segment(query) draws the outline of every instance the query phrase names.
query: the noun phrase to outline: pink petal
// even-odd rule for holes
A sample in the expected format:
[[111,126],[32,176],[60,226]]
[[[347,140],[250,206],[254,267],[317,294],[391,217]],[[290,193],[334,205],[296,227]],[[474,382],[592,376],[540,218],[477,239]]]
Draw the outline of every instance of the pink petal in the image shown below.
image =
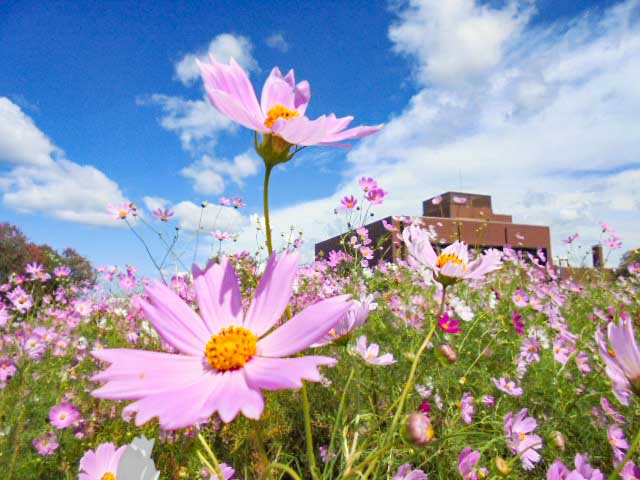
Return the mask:
[[151,299],[151,303],[140,299],[139,304],[144,311],[147,318],[165,341],[183,353],[193,355],[203,355],[206,343],[210,337],[210,333],[202,319],[184,301],[165,285],[158,282],[154,286],[145,288],[147,293]]
[[259,337],[270,329],[284,313],[292,293],[293,284],[300,256],[298,252],[285,252],[278,257],[274,252],[270,257],[261,280],[245,317],[244,326],[252,331]]
[[215,107],[230,118],[248,128],[256,130],[265,130],[264,122],[265,116],[259,106],[255,92],[249,78],[239,65],[232,58],[229,65],[219,63],[211,56],[209,64],[197,61],[209,97]]
[[243,369],[225,372],[221,374],[223,380],[219,382],[222,388],[217,389],[215,395],[211,395],[205,407],[214,411],[217,410],[220,417],[225,423],[232,421],[240,411],[248,418],[255,419],[259,419],[264,408],[264,399],[260,391],[249,386]]
[[92,351],[92,355],[100,360],[112,363],[107,369],[93,376],[91,381],[108,383],[92,392],[93,397],[117,400],[132,400],[159,393],[193,383],[207,374],[208,368],[203,365],[203,351],[200,357],[130,349],[105,349]]
[[305,349],[323,337],[337,324],[350,308],[351,304],[349,295],[340,295],[317,303],[308,307],[264,338],[258,342],[258,355],[268,357],[280,357],[290,355]]
[[128,415],[136,412],[135,425],[141,426],[153,418],[158,416],[160,427],[167,430],[171,430],[183,428],[208,420],[214,411],[207,403],[221,391],[224,387],[223,375],[210,370],[207,374],[200,377],[196,382],[172,388],[170,384],[164,392],[146,396],[128,406],[123,410],[123,414]]
[[[263,87],[261,97],[261,108],[263,113],[267,114],[271,108],[277,105],[281,105],[291,110],[295,110],[295,99],[294,86],[290,84],[287,80],[283,78],[282,74],[278,67],[272,68],[272,70]],[[287,76],[292,81],[296,81],[292,79],[293,71],[291,70]]]
[[272,130],[280,135],[288,142],[295,145],[310,146],[316,145],[323,141],[326,134],[326,116],[322,116],[317,119],[312,121],[306,117],[302,116],[289,119],[290,120],[280,119],[275,122]]
[[295,92],[295,98],[294,103],[295,107],[301,115],[305,115],[311,96],[310,85],[308,81],[305,80],[300,82],[296,85]]
[[207,325],[210,334],[215,334],[225,327],[242,324],[242,299],[237,277],[232,264],[227,257],[222,257],[218,263],[211,261],[204,272],[194,265],[194,281],[200,314]]
[[321,378],[318,368],[321,365],[333,366],[337,363],[333,358],[321,356],[306,356],[294,358],[269,358],[256,356],[247,363],[244,368],[245,373],[248,384],[255,389],[275,390],[286,389],[297,389],[302,387],[302,380],[318,382]]

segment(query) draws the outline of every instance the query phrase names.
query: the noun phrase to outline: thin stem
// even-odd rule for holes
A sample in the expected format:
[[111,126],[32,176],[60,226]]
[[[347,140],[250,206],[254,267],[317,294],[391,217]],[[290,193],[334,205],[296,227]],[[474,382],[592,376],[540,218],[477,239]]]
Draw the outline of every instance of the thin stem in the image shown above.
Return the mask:
[[127,218],[124,218],[125,221],[129,228],[134,234],[142,244],[154,266],[158,271],[165,286],[167,283],[162,270],[154,258],[146,242],[133,227]]
[[625,456],[623,460],[613,472],[609,478],[609,480],[614,480],[619,477],[620,473],[624,467],[630,460],[633,455],[637,449],[637,448],[640,443],[640,428],[634,438],[633,442],[631,446],[627,451]]
[[261,425],[259,421],[255,422],[255,427],[254,431],[256,443],[258,448],[258,452],[260,456],[264,466],[265,478],[270,480],[272,479],[270,467],[270,462],[265,448],[264,443],[262,436],[262,430]]
[[273,252],[271,230],[269,212],[269,184],[271,172],[273,167],[267,166],[266,167],[264,182],[263,204],[264,212],[265,223],[266,237],[266,243],[268,254],[270,256]]
[[201,226],[204,210],[206,208],[203,204],[199,218],[199,220],[196,235],[196,243],[194,251],[193,262],[191,263],[195,264],[196,262],[198,252],[200,235]]

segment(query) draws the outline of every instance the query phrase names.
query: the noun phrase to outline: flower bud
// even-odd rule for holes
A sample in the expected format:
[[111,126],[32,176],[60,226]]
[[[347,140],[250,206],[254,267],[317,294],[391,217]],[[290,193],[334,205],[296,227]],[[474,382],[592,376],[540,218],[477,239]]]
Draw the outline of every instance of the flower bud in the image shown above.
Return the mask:
[[456,364],[458,359],[457,353],[456,352],[453,346],[448,344],[444,344],[439,347],[439,352],[452,364]]
[[558,431],[554,431],[550,433],[551,441],[556,447],[562,451],[564,451],[566,447],[566,439],[562,433]]
[[433,439],[435,435],[429,417],[423,413],[413,413],[408,416],[407,425],[407,430],[411,441],[417,445],[422,446],[429,444]]
[[495,462],[496,467],[499,472],[502,476],[507,476],[511,471],[511,467],[506,460],[501,457],[496,457]]

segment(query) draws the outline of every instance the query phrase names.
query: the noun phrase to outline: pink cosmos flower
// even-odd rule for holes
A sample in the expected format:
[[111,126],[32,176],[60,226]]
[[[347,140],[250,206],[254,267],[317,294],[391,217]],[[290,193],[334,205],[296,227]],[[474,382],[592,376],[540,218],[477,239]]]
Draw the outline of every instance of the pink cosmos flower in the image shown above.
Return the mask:
[[389,193],[380,188],[376,188],[369,191],[366,196],[367,201],[374,205],[378,205],[382,204],[384,199]]
[[314,347],[312,348],[323,346],[333,342],[335,340],[349,334],[350,332],[363,325],[366,321],[371,311],[377,309],[377,304],[373,301],[373,297],[370,295],[360,301],[356,300],[352,300],[351,305],[345,316],[321,339],[310,347]]
[[631,461],[629,461],[624,466],[620,473],[622,480],[636,480],[640,479],[640,466],[638,466]]
[[159,208],[158,208],[153,211],[154,216],[159,220],[163,222],[167,222],[170,218],[174,216],[174,211],[170,209],[166,208],[165,209]]
[[62,403],[51,408],[49,415],[49,420],[53,426],[59,429],[65,429],[72,425],[76,421],[81,418],[77,408],[73,404],[66,402],[62,402]]
[[399,467],[395,475],[391,480],[428,480],[428,475],[423,471],[419,469],[413,469],[412,464],[405,464]]
[[624,432],[618,425],[614,424],[609,427],[607,433],[609,442],[612,448],[614,456],[614,462],[617,466],[624,458],[626,453],[630,446],[627,440],[626,436]]
[[523,389],[517,386],[515,382],[504,377],[499,378],[501,379],[492,378],[493,382],[498,389],[511,396],[518,397],[523,395]]
[[232,58],[229,65],[219,63],[211,56],[210,63],[197,62],[205,85],[205,89],[211,102],[215,108],[228,117],[247,128],[266,135],[271,134],[278,136],[291,145],[309,146],[316,145],[337,145],[343,141],[368,136],[380,130],[382,126],[363,126],[347,129],[354,117],[337,118],[334,114],[323,115],[312,121],[305,115],[311,94],[309,84],[306,80],[296,84],[294,71],[290,70],[284,77],[277,67],[272,70],[263,87],[260,102],[258,102],[254,89],[247,75]]
[[443,197],[439,195],[432,199],[432,204],[437,205],[441,204],[442,200],[443,202]]
[[524,470],[532,470],[536,464],[542,459],[537,450],[542,449],[542,438],[532,433],[537,428],[537,421],[532,417],[528,417],[528,409],[524,408],[514,417],[510,411],[505,417],[505,431],[507,439],[507,445],[513,454],[520,455]]
[[479,480],[479,478],[486,478],[488,475],[488,469],[483,467],[484,468],[476,469],[475,467],[479,460],[481,455],[480,451],[476,451],[469,447],[465,447],[460,454],[458,462],[458,470],[463,480]]
[[227,206],[231,206],[231,201],[229,198],[225,197],[220,197],[219,201],[220,205]]
[[129,215],[133,213],[134,211],[130,202],[124,202],[119,205],[108,205],[107,210],[112,214],[111,217],[116,220],[122,220],[126,219]]
[[116,449],[115,445],[109,442],[99,445],[96,449],[87,451],[81,459],[79,466],[79,475],[78,480],[115,480],[118,466],[120,459],[127,449],[126,445]]
[[53,272],[55,277],[59,278],[66,277],[70,276],[71,272],[70,268],[66,266],[57,266],[59,267],[55,267]]
[[438,325],[444,332],[452,334],[457,334],[462,330],[459,326],[461,322],[449,316],[449,315],[446,311],[438,321]]
[[94,381],[108,382],[92,394],[97,397],[118,400],[137,400],[125,408],[123,413],[130,415],[137,411],[136,424],[141,425],[157,415],[161,428],[168,430],[183,428],[207,420],[216,410],[224,422],[230,422],[241,412],[248,418],[259,419],[265,406],[261,391],[300,388],[303,380],[320,381],[319,365],[335,365],[335,359],[322,356],[284,358],[304,350],[328,333],[352,306],[346,295],[330,298],[310,306],[282,325],[270,332],[282,316],[290,298],[299,260],[299,252],[287,252],[278,257],[274,254],[270,257],[256,292],[246,312],[242,308],[243,304],[237,277],[232,264],[227,257],[222,257],[219,263],[210,263],[205,272],[194,266],[194,283],[200,315],[194,311],[170,289],[160,282],[146,288],[150,301],[140,299],[139,303],[147,318],[165,341],[180,353],[174,354],[125,349],[104,349],[91,352],[97,358],[112,364],[109,368],[93,377]]
[[370,247],[366,246],[363,246],[359,249],[361,254],[364,258],[368,260],[372,260],[374,257],[374,252]]
[[238,209],[243,208],[247,206],[242,197],[233,196],[231,200],[232,204],[235,209]]
[[525,324],[522,320],[523,316],[519,313],[517,311],[513,311],[511,317],[514,327],[515,332],[520,335],[524,335],[525,333],[525,329],[524,331]]
[[459,404],[461,411],[461,416],[464,422],[468,425],[472,423],[473,421],[472,415],[475,413],[475,409],[473,405],[474,399],[470,392],[465,392]]
[[7,358],[0,358],[0,389],[3,389],[6,385],[9,379],[13,377],[17,371],[16,365],[11,359]]
[[52,456],[55,452],[59,446],[57,439],[57,435],[54,433],[40,435],[40,436],[33,440],[33,447],[37,450],[39,455],[44,456]]
[[234,234],[227,232],[223,232],[219,230],[215,230],[212,234],[214,238],[215,238],[221,242],[230,239],[234,237]]
[[396,361],[391,353],[386,353],[382,355],[379,355],[379,344],[373,343],[367,346],[367,336],[360,336],[357,341],[356,349],[359,355],[368,363],[373,365],[384,366],[390,365],[396,363]]
[[640,273],[640,263],[630,263],[627,267],[628,272],[633,275],[633,274],[637,274]]
[[359,180],[359,185],[365,193],[367,193],[373,190],[378,188],[378,184],[377,183],[373,178],[369,177],[361,177]]
[[357,204],[357,199],[352,195],[350,196],[345,196],[341,201],[341,207],[345,210],[351,210],[355,208]]
[[469,280],[482,278],[487,274],[502,267],[501,257],[502,253],[495,249],[490,249],[473,261],[469,263],[468,246],[462,242],[457,241],[445,248],[441,253],[437,254],[431,245],[429,236],[427,231],[415,225],[411,225],[403,230],[403,237],[408,250],[408,260],[410,265],[414,267],[428,268],[433,271],[437,281],[444,284],[450,284],[463,279]]
[[512,298],[515,305],[519,307],[526,307],[528,304],[528,297],[526,293],[522,290],[518,288],[514,293]]
[[602,397],[600,402],[603,410],[612,420],[619,424],[626,424],[627,422],[624,416],[623,417],[610,401],[606,397]]
[[611,348],[609,348],[600,328],[596,333],[596,340],[598,344],[601,356],[606,366],[606,372],[613,384],[614,395],[623,404],[628,406],[632,390],[636,391],[640,390],[640,353],[636,341],[631,318],[624,318],[620,325],[610,321],[608,328],[608,338]]
[[575,234],[570,236],[566,239],[563,239],[562,241],[567,244],[571,244],[576,240],[579,238],[579,233],[575,233]]
[[576,454],[575,461],[576,470],[571,471],[565,466],[561,460],[556,460],[549,469],[547,473],[547,480],[604,480],[604,476],[601,471],[592,467],[588,461],[588,455]]

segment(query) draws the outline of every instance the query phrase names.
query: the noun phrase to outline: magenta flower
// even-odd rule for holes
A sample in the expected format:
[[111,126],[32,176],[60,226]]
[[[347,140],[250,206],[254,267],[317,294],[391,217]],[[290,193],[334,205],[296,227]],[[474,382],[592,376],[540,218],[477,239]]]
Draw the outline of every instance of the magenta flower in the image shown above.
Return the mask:
[[66,429],[79,419],[80,419],[80,415],[77,409],[73,404],[66,402],[62,402],[62,403],[51,408],[49,415],[49,420],[53,426],[59,429]]
[[376,205],[382,204],[385,196],[389,193],[380,188],[376,188],[371,190],[367,193],[366,198],[371,204]]
[[542,449],[542,438],[532,433],[537,428],[537,421],[532,417],[528,417],[528,409],[524,408],[514,417],[510,411],[505,417],[505,431],[507,439],[507,445],[513,454],[520,455],[524,470],[532,470],[536,464],[542,459],[537,450]]
[[53,272],[55,277],[59,278],[66,277],[70,276],[71,272],[70,268],[66,266],[57,266],[59,267],[55,267]]
[[622,246],[622,239],[618,236],[614,234],[613,234],[604,241],[604,244],[611,249],[620,249]]
[[87,451],[81,459],[79,466],[79,475],[78,480],[116,480],[116,476],[118,465],[123,454],[124,454],[128,446],[123,446],[117,449],[113,443],[103,443],[97,447],[95,451],[91,450]]
[[55,433],[47,433],[40,436],[33,440],[33,446],[37,451],[39,455],[44,456],[52,456],[59,447],[57,436]]
[[231,206],[232,200],[226,197],[220,197],[219,201],[220,205],[225,206]]
[[524,335],[525,333],[525,329],[524,331],[525,324],[522,320],[523,316],[521,314],[516,311],[513,311],[511,317],[513,323],[515,332],[520,335]]
[[291,296],[299,258],[298,252],[287,252],[278,257],[274,254],[270,257],[259,285],[247,311],[243,312],[241,295],[236,274],[228,258],[224,257],[217,263],[210,263],[205,272],[194,266],[194,283],[200,315],[193,311],[186,303],[164,284],[158,283],[146,289],[150,301],[138,301],[146,316],[163,339],[180,353],[174,354],[125,349],[104,349],[91,352],[97,358],[112,364],[109,368],[93,377],[94,381],[108,382],[92,394],[97,397],[118,400],[138,400],[125,408],[123,413],[130,415],[137,411],[136,422],[138,427],[157,415],[161,428],[168,430],[179,429],[207,420],[216,410],[224,422],[230,422],[241,412],[248,418],[259,419],[265,406],[261,391],[300,388],[303,380],[320,381],[319,365],[335,365],[335,359],[322,356],[283,358],[300,352],[319,340],[345,315],[352,304],[345,295],[327,299],[310,306],[282,325],[270,332],[282,316]]
[[437,254],[431,245],[429,235],[427,231],[415,225],[411,225],[403,230],[403,237],[408,249],[409,263],[414,267],[428,268],[433,272],[437,281],[443,284],[451,284],[463,279],[469,280],[482,278],[487,274],[502,267],[501,257],[502,253],[495,249],[490,249],[473,261],[469,263],[468,246],[462,242],[457,241],[445,248],[441,253]]
[[611,348],[609,348],[600,329],[596,333],[596,340],[598,344],[601,356],[605,362],[607,374],[612,381],[614,394],[621,403],[628,407],[632,389],[637,392],[640,388],[640,352],[637,345],[631,318],[626,318],[618,325],[611,321],[608,326],[608,338]]
[[438,325],[444,332],[452,334],[456,334],[462,331],[459,325],[460,325],[460,321],[450,317],[446,311],[438,321]]
[[263,87],[260,102],[258,102],[254,89],[247,75],[232,58],[229,65],[218,63],[212,56],[209,63],[198,63],[208,96],[214,107],[226,116],[245,127],[265,135],[272,134],[281,138],[289,144],[302,146],[323,145],[336,145],[343,141],[368,136],[381,129],[383,125],[348,128],[354,117],[337,118],[334,114],[323,115],[312,121],[305,115],[311,94],[309,84],[306,80],[296,84],[294,71],[290,70],[284,77],[277,67],[272,70]]
[[166,208],[165,209],[159,208],[158,208],[153,211],[154,216],[159,220],[163,222],[167,222],[170,218],[174,216],[174,211],[170,209]]
[[233,196],[231,200],[233,207],[237,209],[243,208],[247,206],[242,197]]
[[382,355],[379,355],[379,344],[373,343],[367,346],[367,336],[360,336],[357,341],[356,349],[359,355],[368,363],[373,365],[384,366],[390,365],[396,363],[396,361],[391,353],[386,353]]
[[492,378],[493,382],[498,389],[511,396],[518,397],[523,395],[523,389],[517,385],[514,381],[507,379],[504,377],[499,378],[501,379]]
[[351,210],[355,208],[357,204],[357,199],[352,195],[350,196],[345,196],[341,201],[341,207],[345,210]]

